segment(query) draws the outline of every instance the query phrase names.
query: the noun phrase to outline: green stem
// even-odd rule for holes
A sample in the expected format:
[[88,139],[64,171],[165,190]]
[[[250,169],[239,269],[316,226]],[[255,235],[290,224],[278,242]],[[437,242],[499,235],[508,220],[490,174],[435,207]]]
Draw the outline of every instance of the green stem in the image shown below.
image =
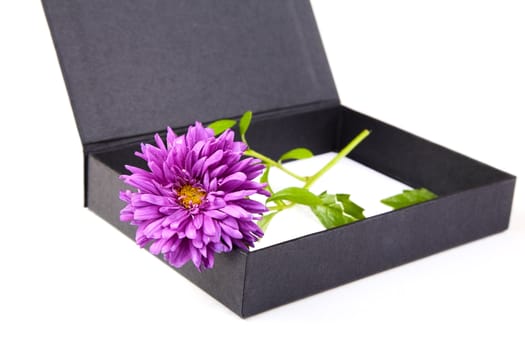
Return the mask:
[[294,206],[295,204],[296,203],[284,204],[285,203],[273,206],[267,206],[268,210],[271,211],[282,211],[282,210],[290,208]]
[[316,173],[307,179],[304,186],[305,189],[309,189],[314,183],[316,181],[329,170],[341,159],[345,157],[363,141],[370,133],[370,131],[365,129],[351,141],[332,159],[322,168]]
[[287,174],[303,182],[307,182],[307,178],[296,174],[286,168],[281,164],[264,155],[257,152],[252,149],[249,149],[244,152],[245,155],[254,157],[255,158],[259,159],[266,163],[266,164],[271,165],[281,170]]

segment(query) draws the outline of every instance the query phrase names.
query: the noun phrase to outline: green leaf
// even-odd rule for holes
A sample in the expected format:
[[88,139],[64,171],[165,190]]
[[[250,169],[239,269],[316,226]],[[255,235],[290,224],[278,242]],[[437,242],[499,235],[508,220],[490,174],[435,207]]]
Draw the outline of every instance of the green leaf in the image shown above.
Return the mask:
[[273,191],[268,181],[270,167],[271,167],[270,165],[266,164],[266,166],[265,170],[262,175],[260,179],[260,183],[265,183],[267,184],[266,188],[269,192],[273,194]]
[[252,117],[252,112],[250,111],[248,111],[244,113],[239,122],[239,129],[241,137],[245,143],[245,135],[250,125]]
[[363,214],[363,208],[362,208],[350,200],[350,195],[346,194],[339,194],[335,195],[324,192],[319,195],[319,197],[322,201],[322,205],[310,206],[312,211],[324,226],[328,229],[354,222],[365,218]]
[[328,229],[344,225],[351,222],[356,221],[350,219],[343,214],[342,210],[339,206],[335,205],[320,205],[318,206],[312,206],[310,207],[312,211],[323,225],[324,227]]
[[304,148],[295,148],[285,153],[279,158],[279,162],[286,160],[293,159],[304,159],[308,158],[313,157],[313,153],[308,149]]
[[350,195],[346,194],[337,194],[336,197],[337,201],[343,206],[343,210],[345,214],[359,220],[361,219],[365,219],[365,217],[363,213],[364,209],[355,203],[350,200]]
[[394,209],[399,209],[436,198],[437,198],[437,195],[428,190],[424,188],[409,190],[405,190],[400,194],[381,200],[382,203],[391,207]]
[[266,231],[269,225],[271,220],[278,212],[274,212],[266,214],[257,222],[258,225],[262,230],[264,232]]
[[322,200],[317,196],[308,190],[303,188],[293,187],[289,187],[275,193],[267,199],[267,202],[277,201],[282,200],[286,200],[290,201],[294,203],[310,206],[322,205]]
[[236,120],[228,119],[221,119],[223,120],[218,120],[208,125],[208,128],[211,128],[214,132],[215,136],[219,135],[228,129],[233,127],[236,123]]
[[260,183],[268,183],[268,179],[270,167],[269,165],[266,165],[265,171],[263,173],[260,179]]

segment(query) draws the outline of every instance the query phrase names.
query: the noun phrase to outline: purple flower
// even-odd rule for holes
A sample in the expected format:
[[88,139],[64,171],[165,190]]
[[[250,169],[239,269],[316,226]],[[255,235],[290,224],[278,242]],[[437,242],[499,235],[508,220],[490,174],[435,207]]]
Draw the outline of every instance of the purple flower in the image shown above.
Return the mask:
[[229,252],[235,247],[245,250],[264,234],[255,222],[267,208],[262,204],[247,197],[253,194],[270,195],[265,189],[265,185],[253,180],[263,171],[264,165],[259,160],[249,157],[242,159],[243,153],[248,147],[243,143],[234,141],[234,134],[230,129],[218,137],[214,137],[213,131],[197,122],[188,128],[187,135],[176,136],[169,127],[167,131],[166,146],[158,134],[155,135],[156,146],[149,144],[141,144],[141,152],[134,153],[147,162],[148,170],[126,165],[131,174],[121,176],[125,183],[137,188],[137,192],[121,191],[120,198],[128,204],[120,213],[120,221],[127,221],[137,226],[136,241],[141,247],[151,244],[149,248],[154,255],[162,253],[169,264],[179,268],[191,259],[198,269],[214,267],[214,253]]

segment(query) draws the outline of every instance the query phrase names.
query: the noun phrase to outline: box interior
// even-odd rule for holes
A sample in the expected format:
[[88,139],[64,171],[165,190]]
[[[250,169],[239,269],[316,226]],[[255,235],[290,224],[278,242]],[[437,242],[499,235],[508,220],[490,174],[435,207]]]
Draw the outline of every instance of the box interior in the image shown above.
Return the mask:
[[[315,154],[338,151],[357,134],[365,128],[373,132],[349,157],[358,162],[414,188],[425,187],[441,196],[447,195],[511,178],[512,176],[494,168],[372,118],[342,106],[297,113],[278,113],[254,118],[251,129],[246,136],[253,148],[275,159],[288,150],[298,147],[307,147]],[[142,142],[153,142],[152,135],[108,151],[98,152],[94,156],[118,173],[126,172],[124,165],[145,166],[144,162],[133,154]],[[184,133],[184,129],[174,129]]]
[[[339,106],[331,108],[285,115],[279,114],[255,118],[247,137],[253,148],[274,158],[295,147],[308,147],[316,154],[331,152],[337,152],[359,132],[364,128],[372,130],[372,134],[350,155],[351,159],[375,170],[397,181],[391,181],[406,184],[405,188],[413,188],[426,187],[440,196],[446,195],[485,185],[509,175],[417,137],[351,110]],[[133,154],[139,149],[140,141],[134,141],[129,144],[110,151],[100,152],[95,155],[98,159],[119,174],[126,172],[124,165],[128,164],[144,167],[145,163]],[[312,228],[301,234],[289,231],[285,237],[294,238],[318,231]],[[260,245],[266,247],[287,239],[281,238]],[[152,142],[151,135],[143,141]],[[384,197],[396,194],[385,192]],[[353,180],[349,174],[348,181]],[[400,192],[403,187],[398,186]]]

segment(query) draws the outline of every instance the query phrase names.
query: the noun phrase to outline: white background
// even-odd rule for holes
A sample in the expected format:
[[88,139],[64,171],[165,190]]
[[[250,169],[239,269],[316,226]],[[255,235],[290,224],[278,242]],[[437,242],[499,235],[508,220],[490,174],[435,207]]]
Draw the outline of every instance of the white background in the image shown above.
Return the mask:
[[[0,0],[0,138],[1,145],[0,200],[1,211],[0,270],[0,349],[193,348],[266,348],[280,344],[289,348],[309,347],[435,349],[459,348],[525,349],[525,253],[524,190],[518,183],[510,229],[501,234],[400,267],[243,320],[231,312],[145,252],[82,206],[82,150],[43,12],[38,1]],[[525,113],[525,12],[520,1],[340,1],[314,0],[313,5],[342,102],[346,105],[519,176],[525,176],[522,119]]]

